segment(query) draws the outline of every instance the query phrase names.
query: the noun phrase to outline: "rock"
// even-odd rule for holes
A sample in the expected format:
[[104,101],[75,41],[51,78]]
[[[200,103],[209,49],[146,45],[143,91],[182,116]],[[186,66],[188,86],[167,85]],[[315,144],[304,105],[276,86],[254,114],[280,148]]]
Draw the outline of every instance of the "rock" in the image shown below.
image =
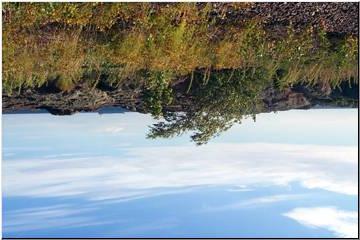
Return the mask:
[[[18,96],[10,96],[3,92],[3,112],[5,113],[19,110],[44,109],[55,115],[68,115],[82,111],[95,111],[104,106],[119,106],[133,111],[146,112],[144,108],[144,103],[141,98],[141,91],[134,95],[134,91],[130,89],[126,90],[104,91],[97,89],[91,90],[83,87],[83,89],[67,93],[50,93],[46,94],[31,90],[24,91]],[[340,103],[342,107],[356,107],[358,103],[358,85],[347,82],[343,82],[339,87],[343,90],[336,89],[332,90],[328,84],[317,85],[313,87],[302,85],[297,85],[291,88],[286,88],[282,90],[275,89],[271,87],[265,90],[261,98],[264,104],[263,112],[276,111],[304,108],[309,108],[315,105],[324,105],[335,106]],[[181,88],[174,88],[176,98],[173,103],[164,109],[171,111],[185,111],[190,106],[195,105],[194,100],[190,95],[186,95]]]

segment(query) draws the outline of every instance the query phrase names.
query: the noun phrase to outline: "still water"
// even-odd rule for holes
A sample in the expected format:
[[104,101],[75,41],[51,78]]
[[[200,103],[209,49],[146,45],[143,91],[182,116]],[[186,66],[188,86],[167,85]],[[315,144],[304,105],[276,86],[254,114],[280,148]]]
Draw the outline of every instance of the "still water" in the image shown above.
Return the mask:
[[197,146],[189,140],[189,135],[168,139],[146,139],[147,127],[156,122],[148,115],[129,112],[100,114],[96,113],[82,113],[69,116],[53,116],[47,113],[31,114],[3,114],[3,237],[320,237],[357,237],[357,200],[358,184],[357,109],[314,109],[262,114],[258,115],[255,123],[251,120],[246,120],[203,146]]

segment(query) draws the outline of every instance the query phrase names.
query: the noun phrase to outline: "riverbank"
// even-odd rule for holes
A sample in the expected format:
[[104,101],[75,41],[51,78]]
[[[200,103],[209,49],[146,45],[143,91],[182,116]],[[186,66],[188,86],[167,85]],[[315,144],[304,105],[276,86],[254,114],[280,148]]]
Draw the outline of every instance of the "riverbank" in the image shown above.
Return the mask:
[[[246,102],[246,107],[259,102],[262,107],[255,111],[275,111],[296,108],[308,108],[320,104],[353,107],[357,106],[357,97],[353,93],[358,87],[358,37],[358,3],[261,3],[155,4],[55,3],[6,3],[3,8],[3,112],[10,112],[19,109],[45,109],[54,114],[70,114],[80,111],[93,111],[104,106],[120,106],[134,111],[149,112],[157,116],[162,115],[164,111],[185,111],[197,104],[202,96],[226,99],[222,105],[235,100],[227,97],[227,92],[232,92],[240,103]],[[249,95],[253,98],[253,102],[248,102]],[[214,95],[211,91],[217,91],[220,95]],[[338,89],[346,87],[343,92]]]

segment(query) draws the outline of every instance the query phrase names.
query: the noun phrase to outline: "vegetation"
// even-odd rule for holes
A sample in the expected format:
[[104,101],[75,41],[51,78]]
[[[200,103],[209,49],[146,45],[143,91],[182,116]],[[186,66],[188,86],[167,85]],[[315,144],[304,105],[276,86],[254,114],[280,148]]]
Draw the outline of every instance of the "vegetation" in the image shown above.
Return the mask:
[[[231,70],[212,73],[208,79],[198,72],[194,78],[194,87],[191,94],[194,98],[193,103],[186,112],[165,112],[164,116],[165,122],[161,121],[153,126],[147,137],[152,138],[163,137],[167,138],[182,134],[189,131],[195,132],[191,137],[193,141],[200,145],[208,142],[209,139],[228,129],[235,123],[240,123],[243,118],[247,116],[252,116],[255,121],[255,114],[261,108],[260,103],[260,95],[269,84],[270,81],[264,82],[264,76],[268,74],[267,70],[263,68],[251,68],[243,70]],[[207,83],[203,84],[205,78]],[[237,81],[232,81],[233,77]]]
[[154,115],[152,116],[158,117],[162,115],[162,106],[170,104],[172,101],[172,90],[169,86],[171,79],[171,73],[163,72],[156,72],[154,73],[149,73],[147,84],[147,88],[144,92],[144,97],[145,107]]
[[[116,87],[126,81],[141,81],[145,87],[144,98],[145,107],[156,117],[163,116],[167,122],[162,122],[153,127],[149,137],[178,135],[188,130],[196,131],[192,139],[198,143],[204,143],[212,136],[229,128],[232,124],[253,113],[258,103],[258,96],[265,87],[274,82],[279,88],[299,83],[312,84],[327,84],[334,88],[344,81],[358,81],[357,57],[358,51],[358,37],[348,36],[340,38],[335,42],[319,29],[308,28],[300,33],[296,33],[291,26],[280,36],[265,29],[256,18],[243,24],[229,25],[218,24],[217,20],[225,15],[229,6],[233,10],[249,7],[250,3],[234,3],[215,9],[211,3],[202,4],[188,3],[167,4],[141,3],[57,3],[3,3],[3,88],[6,94],[16,94],[25,88],[39,88],[50,85],[60,91],[68,92],[81,83],[94,89],[103,80],[110,86]],[[162,108],[171,103],[173,98],[171,84],[179,78],[186,78],[190,81],[187,92],[196,99],[197,105],[185,113],[167,113]]]
[[[274,38],[261,27],[255,20],[241,26],[225,26],[219,25],[209,17],[212,10],[211,4],[200,7],[193,3],[165,4],[135,3],[3,3],[3,85],[8,92],[22,87],[39,87],[57,75],[66,81],[76,83],[82,81],[86,72],[92,72],[94,82],[103,72],[107,72],[113,83],[134,77],[139,71],[146,70],[150,72],[170,72],[174,77],[188,74],[197,69],[234,69],[261,66],[273,72],[281,68],[283,72],[281,84],[291,84],[298,81],[314,82],[327,81],[336,86],[340,80],[355,78],[357,73],[357,38],[349,36],[333,46],[324,33],[310,29],[300,34],[295,34],[290,27],[287,35],[280,38]],[[246,3],[233,3],[238,8],[247,7]],[[225,28],[225,34],[218,34],[219,30]]]

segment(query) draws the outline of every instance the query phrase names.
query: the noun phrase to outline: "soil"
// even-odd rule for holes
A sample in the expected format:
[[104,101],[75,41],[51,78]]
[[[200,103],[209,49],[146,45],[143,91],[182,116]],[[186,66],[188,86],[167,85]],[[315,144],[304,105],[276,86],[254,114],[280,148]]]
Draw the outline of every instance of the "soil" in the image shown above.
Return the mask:
[[345,33],[358,35],[359,9],[359,3],[341,3],[299,2],[279,3],[254,3],[250,8],[246,8],[235,11],[229,10],[224,18],[223,17],[222,23],[229,23],[236,24],[250,18],[257,18],[269,28],[278,28],[284,26],[292,25],[295,28],[300,30],[306,27],[323,28],[326,32],[333,33],[343,34]]

